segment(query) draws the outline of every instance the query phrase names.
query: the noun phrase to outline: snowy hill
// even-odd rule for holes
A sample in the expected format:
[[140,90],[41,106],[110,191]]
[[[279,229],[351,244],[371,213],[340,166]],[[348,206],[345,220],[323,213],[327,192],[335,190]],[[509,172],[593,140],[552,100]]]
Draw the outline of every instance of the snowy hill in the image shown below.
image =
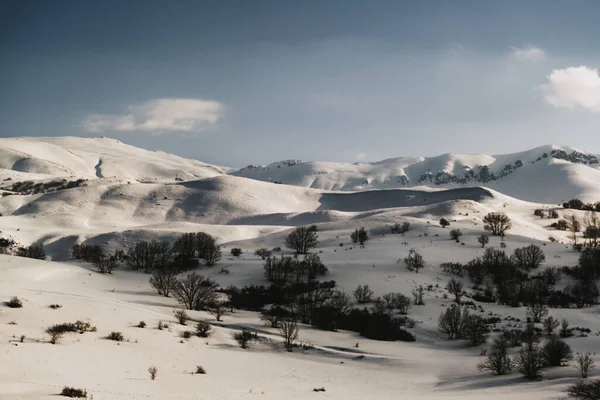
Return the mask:
[[37,179],[45,179],[57,177],[95,178],[102,177],[117,177],[123,179],[173,180],[177,177],[185,180],[209,177],[225,173],[230,169],[210,165],[194,160],[186,159],[170,154],[158,151],[149,151],[124,144],[115,139],[102,138],[49,137],[33,137],[29,138],[0,138],[0,179],[12,178],[14,180]]
[[463,186],[486,186],[523,200],[550,203],[558,203],[576,197],[589,201],[597,201],[600,197],[600,166],[598,157],[573,148],[556,146],[543,146],[538,148],[514,154],[492,155],[445,154],[436,157],[398,158],[369,163],[363,162],[354,164],[292,161],[284,161],[262,166],[248,166],[232,173],[235,175],[260,180],[321,189],[354,191],[360,190],[426,186],[436,188],[443,188]]

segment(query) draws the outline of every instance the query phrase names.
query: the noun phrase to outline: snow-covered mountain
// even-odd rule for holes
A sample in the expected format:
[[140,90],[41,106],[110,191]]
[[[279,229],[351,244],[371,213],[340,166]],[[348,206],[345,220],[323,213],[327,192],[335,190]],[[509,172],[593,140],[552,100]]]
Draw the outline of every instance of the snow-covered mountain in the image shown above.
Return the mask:
[[31,179],[45,179],[57,177],[69,177],[90,179],[101,177],[115,177],[123,179],[147,180],[173,180],[177,178],[185,180],[204,178],[226,173],[231,169],[211,165],[195,160],[187,159],[160,151],[149,151],[125,144],[117,140],[105,138],[51,137],[25,137],[21,138],[0,138],[0,179],[24,180]]
[[355,191],[360,190],[427,186],[435,188],[444,188],[462,186],[486,186],[523,200],[556,203],[576,197],[589,201],[597,201],[600,197],[600,165],[598,156],[569,147],[549,145],[518,153],[501,155],[444,154],[434,157],[417,157],[395,158],[374,162],[344,163],[306,162],[289,160],[262,166],[252,165],[233,172],[234,175],[278,183],[331,190]]

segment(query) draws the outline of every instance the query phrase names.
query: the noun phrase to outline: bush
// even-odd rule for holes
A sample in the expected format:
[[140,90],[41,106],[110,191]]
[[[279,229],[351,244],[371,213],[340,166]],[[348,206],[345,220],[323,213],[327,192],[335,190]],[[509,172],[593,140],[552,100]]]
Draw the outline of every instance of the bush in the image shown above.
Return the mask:
[[544,366],[544,359],[536,344],[532,346],[523,346],[520,350],[514,357],[512,362],[516,370],[522,374],[526,378],[532,380],[540,380],[542,375],[542,370]]
[[509,343],[507,339],[503,337],[497,337],[493,342],[491,350],[487,355],[486,360],[477,365],[480,371],[488,371],[495,375],[504,375],[508,373],[512,370],[512,363],[508,355],[508,349]]
[[212,333],[212,326],[205,322],[201,321],[197,323],[196,328],[196,335],[200,337],[206,338],[210,336]]
[[146,323],[144,321],[140,321],[138,325],[136,326],[139,328],[144,328],[146,327]]
[[107,337],[108,340],[116,341],[119,342],[124,341],[124,337],[122,333],[121,332],[113,331]]
[[401,293],[389,293],[382,296],[383,303],[385,303],[389,311],[397,310],[401,314],[407,314],[411,306],[411,302],[410,298]]
[[102,255],[92,262],[98,271],[98,272],[103,274],[106,273],[111,274],[113,270],[118,264],[118,258],[114,255],[106,256]]
[[177,309],[173,311],[173,313],[179,324],[183,325],[187,325],[186,324],[189,319],[189,316],[185,310],[181,309]]
[[190,331],[184,331],[182,335],[184,339],[188,339],[191,338],[192,334],[192,332]]
[[208,310],[210,314],[214,316],[218,322],[220,322],[222,317],[223,316],[229,313],[229,311],[225,302],[220,301],[216,301],[214,302],[208,306]]
[[244,349],[248,348],[248,345],[250,341],[254,339],[255,335],[254,335],[249,331],[245,329],[244,328],[241,332],[237,332],[233,334],[234,339],[238,342],[239,346]]
[[572,351],[570,347],[566,342],[559,338],[555,336],[550,336],[546,343],[544,345],[541,350],[542,354],[544,360],[547,365],[553,367],[557,366],[561,366],[573,359],[573,355]]
[[483,318],[479,316],[475,315],[470,315],[466,320],[462,333],[462,338],[466,340],[470,346],[477,346],[486,342],[489,331]]
[[354,291],[353,294],[355,299],[359,304],[363,304],[371,302],[374,294],[372,290],[370,289],[368,285],[364,285],[364,286],[359,285]]
[[485,216],[483,220],[484,224],[484,229],[491,232],[495,236],[503,236],[507,230],[509,230],[512,226],[510,218],[506,214],[502,212],[490,212]]
[[196,374],[206,374],[206,371],[204,367],[199,365],[197,366],[196,367]]
[[243,253],[242,249],[240,248],[232,248],[230,252],[232,256],[237,257],[241,256]]
[[62,305],[58,304],[52,304],[48,307],[54,310],[62,308]]
[[462,231],[458,229],[452,229],[449,234],[450,234],[451,239],[455,240],[455,241],[459,240],[459,239],[462,235]]
[[588,381],[580,380],[570,386],[567,390],[568,395],[572,398],[578,400],[596,400],[600,399],[600,380],[596,380]]
[[23,303],[22,302],[18,297],[15,296],[5,303],[6,305],[7,306],[11,308],[21,308],[23,307]]
[[464,273],[464,268],[463,264],[459,263],[448,262],[440,264],[440,267],[445,275],[456,275],[462,277]]
[[441,218],[439,222],[442,227],[444,228],[450,225],[450,223],[447,219],[443,218]]
[[158,369],[156,367],[152,366],[148,368],[148,372],[150,376],[151,380],[155,380],[158,372]]
[[285,246],[293,250],[298,254],[307,254],[309,250],[316,247],[318,243],[318,236],[316,232],[309,229],[305,227],[299,227],[295,229],[286,237],[285,242]]
[[65,386],[62,390],[60,394],[61,396],[73,398],[87,398],[87,390],[83,389]]
[[423,256],[419,254],[416,250],[412,249],[409,252],[408,256],[403,259],[404,263],[409,271],[414,271],[418,274],[419,269],[423,268],[425,264],[424,261]]

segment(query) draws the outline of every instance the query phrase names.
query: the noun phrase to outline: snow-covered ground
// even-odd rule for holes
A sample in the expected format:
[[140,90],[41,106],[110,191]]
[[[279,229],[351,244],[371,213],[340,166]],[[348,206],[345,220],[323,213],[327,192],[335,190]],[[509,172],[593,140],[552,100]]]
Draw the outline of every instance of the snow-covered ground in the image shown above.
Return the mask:
[[[506,241],[506,252],[531,244],[538,244],[547,256],[543,267],[576,265],[578,255],[567,244],[567,233],[549,228],[550,220],[532,216],[537,208],[556,208],[562,216],[570,215],[555,203],[577,197],[590,201],[599,199],[600,170],[595,166],[548,157],[534,161],[555,147],[541,148],[513,156],[442,156],[452,172],[468,166],[489,165],[491,169],[521,160],[524,165],[511,174],[479,188],[475,183],[394,188],[371,184],[362,187],[359,181],[377,169],[382,178],[416,169],[420,162],[435,173],[446,168],[426,158],[397,159],[368,165],[335,164],[322,183],[302,179],[292,168],[318,168],[314,165],[288,163],[275,169],[283,175],[259,174],[262,167],[249,174],[157,152],[138,149],[111,139],[52,138],[0,139],[0,186],[6,193],[14,182],[87,179],[80,187],[34,194],[13,194],[0,197],[0,236],[13,238],[23,245],[42,244],[52,262],[0,255],[0,302],[17,295],[25,302],[22,309],[0,306],[0,399],[54,399],[63,386],[85,387],[94,399],[240,399],[245,398],[414,399],[559,399],[578,374],[572,367],[546,369],[544,382],[526,382],[515,373],[500,378],[482,373],[476,369],[483,346],[468,348],[463,343],[446,341],[437,331],[437,317],[449,304],[444,287],[449,279],[438,266],[443,262],[466,262],[483,253],[475,238],[483,232],[483,216],[490,211],[503,211],[514,221]],[[182,233],[203,231],[215,235],[225,255],[217,267],[197,269],[223,285],[265,284],[261,259],[253,255],[255,248],[283,246],[284,238],[295,226],[317,224],[319,231],[319,255],[339,287],[349,293],[359,284],[368,284],[378,296],[393,291],[409,295],[415,287],[433,285],[433,290],[425,292],[425,306],[413,306],[408,315],[418,323],[411,329],[418,339],[413,343],[372,341],[350,332],[328,332],[301,325],[299,340],[315,348],[287,353],[276,330],[263,326],[255,312],[237,311],[219,323],[208,313],[191,311],[191,318],[215,324],[213,337],[182,339],[182,332],[193,328],[178,325],[172,315],[177,302],[153,293],[146,274],[121,267],[109,275],[97,274],[90,265],[69,260],[70,248],[76,243],[101,244],[108,250],[124,248],[141,239],[173,240]],[[592,330],[590,336],[567,339],[575,351],[600,351],[600,315],[598,307],[579,309],[551,309],[552,316]],[[49,344],[44,330],[51,324],[84,320],[97,327],[97,332],[66,335],[57,346]],[[244,327],[256,331],[265,339],[245,350],[239,348],[231,335]],[[417,274],[397,262],[413,248],[423,255],[427,266]],[[482,303],[484,313],[525,319],[525,309]],[[350,244],[350,232],[364,226],[372,237],[364,248]],[[388,234],[394,222],[411,222],[411,230],[403,236]],[[128,341],[117,343],[104,338],[112,331],[122,331]],[[449,239],[449,229],[462,229],[464,246]],[[239,259],[228,255],[232,246],[244,249]],[[151,382],[147,368],[157,366],[158,378]],[[437,222],[443,217],[451,222],[451,228],[441,228]],[[207,375],[192,374],[198,364],[206,368]],[[498,248],[501,240],[493,236],[489,245]],[[169,324],[169,329],[157,330],[158,321]],[[288,184],[275,184],[267,181],[276,179]],[[146,329],[135,327],[143,319]],[[55,311],[49,304],[63,305]],[[547,241],[552,234],[559,242]]]

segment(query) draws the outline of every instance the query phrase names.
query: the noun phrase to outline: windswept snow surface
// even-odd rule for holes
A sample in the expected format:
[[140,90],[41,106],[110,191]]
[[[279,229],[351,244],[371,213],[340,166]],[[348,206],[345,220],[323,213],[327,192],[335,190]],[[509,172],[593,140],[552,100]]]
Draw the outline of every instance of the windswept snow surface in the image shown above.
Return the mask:
[[[462,341],[447,341],[437,330],[438,315],[452,303],[444,287],[449,279],[438,266],[443,262],[466,262],[484,253],[476,238],[484,232],[482,219],[489,211],[504,211],[514,223],[505,240],[507,254],[532,243],[541,246],[547,258],[541,269],[576,264],[578,255],[568,244],[568,233],[549,228],[552,220],[533,217],[534,209],[557,209],[562,218],[574,212],[581,219],[584,213],[564,210],[555,203],[575,197],[598,201],[598,166],[543,156],[557,147],[545,147],[511,156],[447,155],[431,159],[408,158],[356,164],[286,162],[278,167],[236,171],[162,153],[143,150],[107,138],[0,138],[0,194],[0,237],[9,237],[24,245],[43,244],[49,260],[44,262],[0,254],[0,302],[18,295],[25,304],[19,310],[0,305],[0,399],[54,399],[64,386],[85,387],[95,400],[146,399],[366,399],[559,399],[577,376],[575,368],[547,368],[544,382],[525,382],[517,373],[496,377],[477,371],[482,346],[467,348]],[[289,354],[283,350],[278,331],[262,325],[257,313],[240,310],[218,322],[207,312],[191,311],[188,326],[177,325],[173,316],[176,301],[153,293],[146,274],[121,266],[109,275],[97,274],[92,265],[71,261],[70,250],[75,243],[99,244],[109,251],[128,248],[140,240],[158,239],[173,242],[181,233],[204,231],[216,236],[224,255],[217,267],[197,267],[195,271],[213,278],[222,286],[264,284],[263,260],[253,255],[255,249],[281,247],[291,228],[316,223],[319,236],[317,251],[339,288],[350,294],[358,285],[368,284],[378,297],[390,292],[410,293],[420,285],[431,288],[425,292],[425,306],[413,306],[408,315],[414,322],[415,343],[372,341],[350,332],[325,332],[301,324],[299,341],[312,345]],[[460,171],[486,164],[495,175],[500,167],[520,160],[524,164],[506,177],[485,183],[417,184],[384,184],[390,177],[405,174],[411,180],[429,170]],[[555,319],[567,318],[571,325],[592,329],[588,336],[567,339],[575,351],[600,351],[600,316],[598,307],[550,310]],[[57,346],[49,344],[45,329],[52,324],[85,320],[98,328],[97,332],[66,335]],[[15,182],[60,180],[88,179],[77,187],[26,194],[9,191]],[[483,307],[482,316],[512,317],[525,321],[525,309],[475,302]],[[244,327],[264,337],[246,350],[238,348],[231,335]],[[213,324],[214,334],[208,339],[181,337],[201,319]],[[401,261],[414,248],[423,255],[427,266],[417,273],[408,271]],[[364,248],[350,243],[350,232],[364,226],[371,237]],[[390,225],[409,221],[412,229],[403,236],[390,234]],[[128,341],[118,343],[105,339],[111,331],[121,331]],[[462,230],[461,244],[449,239],[449,229]],[[157,380],[151,381],[147,371],[150,366],[158,367]],[[228,255],[232,247],[242,248],[241,258]],[[207,375],[192,374],[198,364],[207,369]],[[500,248],[500,239],[492,236],[489,246]],[[440,217],[450,220],[450,228],[439,226]],[[157,330],[158,321],[169,324],[169,329]],[[144,320],[147,328],[135,327]],[[50,304],[63,305],[54,311]]]

